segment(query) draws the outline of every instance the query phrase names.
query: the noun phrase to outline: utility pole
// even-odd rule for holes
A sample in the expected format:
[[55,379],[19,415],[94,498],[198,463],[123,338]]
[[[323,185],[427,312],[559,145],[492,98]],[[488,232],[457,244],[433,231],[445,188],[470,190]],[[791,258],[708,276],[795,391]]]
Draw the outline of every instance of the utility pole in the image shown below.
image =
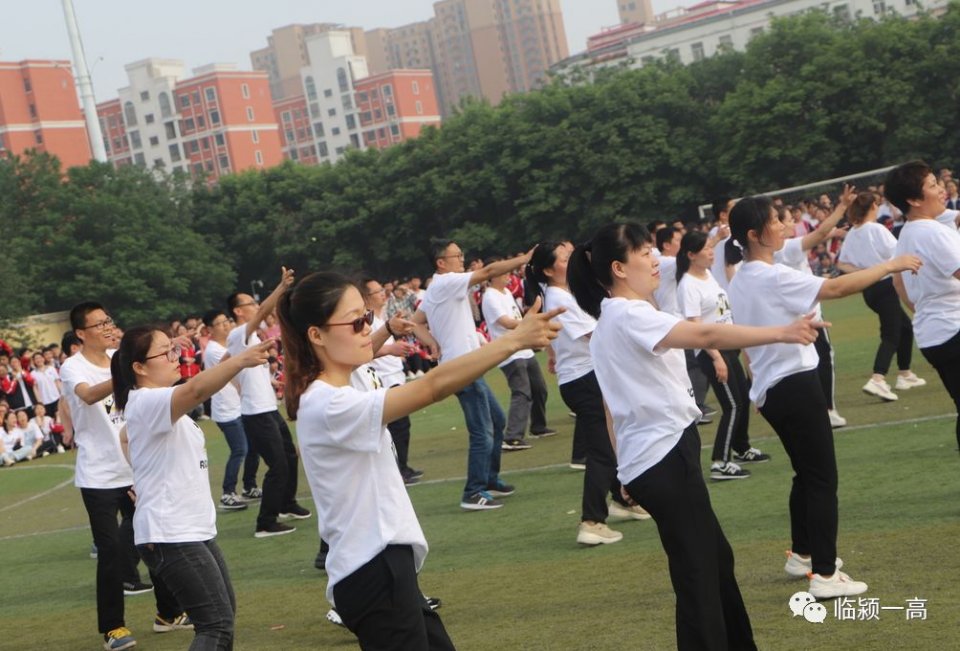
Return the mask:
[[92,154],[94,159],[101,162],[108,162],[98,116],[92,82],[86,62],[81,39],[72,0],[62,0],[67,29],[71,45],[76,82],[79,90]]

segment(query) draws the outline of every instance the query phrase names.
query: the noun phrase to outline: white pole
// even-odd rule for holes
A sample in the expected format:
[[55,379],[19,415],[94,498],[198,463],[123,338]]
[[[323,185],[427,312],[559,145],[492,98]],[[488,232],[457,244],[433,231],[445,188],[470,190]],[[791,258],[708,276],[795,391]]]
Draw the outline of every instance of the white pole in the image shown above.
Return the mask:
[[92,154],[94,159],[101,162],[108,162],[98,116],[92,82],[86,62],[72,0],[62,0],[63,8],[72,51],[76,82],[79,90]]

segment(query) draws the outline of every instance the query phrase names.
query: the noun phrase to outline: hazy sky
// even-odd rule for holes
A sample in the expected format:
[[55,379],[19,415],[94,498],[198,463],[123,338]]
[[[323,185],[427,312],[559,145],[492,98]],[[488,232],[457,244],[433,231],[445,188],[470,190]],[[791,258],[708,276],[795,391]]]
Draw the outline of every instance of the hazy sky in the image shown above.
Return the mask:
[[[236,63],[243,69],[250,69],[249,51],[266,46],[266,38],[272,28],[292,23],[331,22],[366,28],[394,27],[432,17],[432,0],[260,0],[74,0],[88,64],[91,69],[98,102],[116,97],[118,88],[128,85],[123,65],[148,57],[183,59],[188,69],[209,63]],[[71,59],[61,0],[0,0],[0,61],[18,61],[24,59]],[[570,53],[583,51],[587,36],[618,22],[617,0],[561,0]],[[678,6],[693,4],[697,0],[653,0],[654,10],[660,12]]]

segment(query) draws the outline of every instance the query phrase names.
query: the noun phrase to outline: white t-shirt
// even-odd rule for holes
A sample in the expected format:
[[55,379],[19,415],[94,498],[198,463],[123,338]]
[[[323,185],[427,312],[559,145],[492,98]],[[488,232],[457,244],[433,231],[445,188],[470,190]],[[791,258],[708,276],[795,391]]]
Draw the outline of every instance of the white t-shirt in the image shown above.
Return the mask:
[[24,442],[23,431],[19,427],[15,427],[7,433],[6,428],[0,428],[0,435],[2,437],[5,450],[9,453],[13,453],[15,448],[18,444],[22,446],[26,444]]
[[476,329],[470,305],[469,282],[472,275],[470,272],[456,273],[434,274],[419,309],[427,316],[431,332],[441,347],[441,361],[449,361],[479,348],[480,344],[476,335]]
[[[234,383],[239,380],[234,379],[229,382],[211,398],[211,418],[218,423],[227,423],[241,417],[241,397]],[[211,339],[207,344],[202,357],[204,369],[209,369],[219,364],[227,351],[225,347]]]
[[41,432],[43,440],[49,440],[52,431],[53,423],[54,425],[52,418],[48,416],[44,416],[42,420],[42,424],[38,424],[36,417],[30,421],[32,425],[36,426]]
[[676,258],[673,256],[664,256],[660,258],[660,282],[658,287],[654,293],[654,297],[660,310],[679,317],[680,312],[677,294],[676,269]]
[[[744,264],[732,281],[729,290],[729,298],[739,324],[751,326],[781,326],[786,325],[811,312],[817,304],[817,297],[825,279],[806,274],[781,264],[771,265],[761,261],[752,261]],[[762,407],[768,390],[781,380],[794,374],[816,368],[820,359],[813,345],[779,343],[747,348],[753,380],[749,395],[758,407]]]
[[325,566],[328,577],[327,598],[333,604],[333,587],[392,544],[412,545],[417,572],[422,567],[428,547],[397,466],[389,432],[383,424],[383,408],[387,389],[360,391],[353,387],[334,387],[321,380],[313,382],[301,396],[297,424],[298,439],[304,468],[315,502],[321,538],[331,546]]
[[733,321],[731,308],[726,292],[720,286],[708,270],[707,277],[703,279],[698,278],[689,273],[684,274],[678,286],[678,300],[682,317],[686,319],[693,317],[699,318],[702,323],[729,323]]
[[23,437],[23,446],[31,449],[38,440],[42,441],[44,439],[44,435],[35,421],[31,419],[26,428],[21,430],[21,433]]
[[[731,237],[727,237],[716,244],[714,248],[715,252],[714,261],[710,271],[721,288],[725,290],[729,290],[729,284],[726,266],[726,244]],[[734,274],[738,271],[743,263],[742,261],[734,265]]]
[[624,484],[633,480],[660,461],[675,446],[684,430],[700,417],[701,413],[696,405],[683,351],[658,347],[661,342],[681,319],[660,311],[646,301],[620,298],[607,298],[602,301],[600,318],[590,344],[598,382],[612,417],[617,444],[618,478]]
[[955,336],[960,328],[960,281],[952,275],[960,268],[960,233],[954,228],[946,227],[934,220],[916,220],[907,222],[901,229],[896,251],[898,255],[911,254],[920,257],[924,264],[916,274],[905,272],[901,273],[907,295],[914,304],[913,330],[918,347],[925,348],[940,345]]
[[951,209],[948,209],[936,217],[936,221],[954,230],[958,230],[957,221],[957,216],[960,215],[960,211]]
[[129,453],[133,470],[137,501],[134,516],[135,544],[193,542],[208,541],[216,536],[216,513],[210,490],[207,455],[204,434],[197,424],[186,415],[171,423],[171,405],[175,387],[137,389],[130,392],[125,410]]
[[[401,385],[405,383],[405,377],[403,369],[403,358],[393,355],[384,355],[375,358],[370,362],[370,366],[376,371],[384,386],[389,387],[397,385]],[[375,315],[372,325],[372,330],[376,331],[384,327],[385,323],[381,317]],[[383,345],[389,345],[395,342],[394,337],[389,336]]]
[[[76,395],[76,387],[82,384],[93,386],[112,378],[109,367],[99,367],[88,361],[81,351],[65,361],[60,370],[64,394],[68,402],[74,429],[74,440],[78,450],[75,474],[75,486],[82,488],[118,488],[133,485],[133,474],[120,448],[119,431],[123,424],[123,415],[114,407],[114,397],[112,393],[93,405],[89,405]],[[106,353],[112,356],[112,350]]]
[[60,396],[56,383],[60,379],[56,369],[51,366],[45,366],[42,370],[36,371],[32,374],[35,384],[35,394],[39,402],[43,404],[49,404],[58,400]]
[[557,337],[551,343],[556,356],[555,364],[558,386],[574,381],[594,370],[589,343],[589,337],[596,327],[597,321],[590,315],[583,311],[570,292],[559,287],[549,286],[545,289],[543,310],[547,311],[562,307],[567,310],[555,318],[562,326]]
[[[803,244],[801,236],[784,240],[784,245],[780,250],[774,253],[774,263],[784,265],[806,275],[813,276],[813,272],[809,262],[808,254],[803,248]],[[821,305],[818,301],[813,308],[814,318],[818,320],[822,320],[822,309]]]
[[[242,370],[236,377],[240,385],[241,415],[256,415],[277,410],[277,397],[272,385],[269,364],[265,363],[258,366]],[[240,355],[245,349],[262,343],[255,331],[245,343],[246,325],[242,324],[231,330],[227,338],[227,349],[233,357]]]
[[895,256],[897,240],[887,228],[875,222],[867,222],[851,229],[847,234],[843,242],[838,258],[841,263],[849,264],[864,269],[888,261]]
[[[498,290],[489,286],[483,293],[482,306],[484,316],[491,339],[496,340],[511,331],[496,322],[504,316],[510,319],[521,320],[523,316],[512,294],[507,290]],[[524,349],[515,353],[497,366],[501,368],[516,360],[533,358],[534,352],[529,349]]]

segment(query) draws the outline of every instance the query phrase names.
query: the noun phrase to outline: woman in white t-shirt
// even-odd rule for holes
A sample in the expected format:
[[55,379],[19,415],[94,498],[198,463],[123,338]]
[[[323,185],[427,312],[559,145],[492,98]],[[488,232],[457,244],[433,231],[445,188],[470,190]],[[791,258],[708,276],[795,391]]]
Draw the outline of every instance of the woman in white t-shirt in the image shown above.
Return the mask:
[[[596,319],[582,310],[570,292],[567,282],[567,266],[572,250],[565,243],[541,242],[536,248],[526,271],[525,297],[529,303],[542,296],[545,309],[565,308],[565,312],[556,317],[563,327],[551,346],[554,353],[554,366],[561,397],[569,409],[576,414],[574,435],[583,442],[586,463],[582,492],[581,519],[576,537],[578,544],[591,545],[615,543],[622,539],[623,534],[606,526],[607,518],[646,520],[651,516],[639,506],[628,504],[621,493],[621,486],[616,476],[616,455],[612,446],[603,404],[603,396],[597,381],[589,346],[590,340],[596,325]],[[611,500],[608,506],[606,497],[609,493]]]
[[814,324],[807,319],[779,327],[750,328],[729,324],[692,323],[657,310],[652,298],[659,281],[659,265],[650,252],[645,228],[635,224],[611,224],[600,229],[591,242],[577,247],[568,265],[568,282],[580,308],[599,319],[589,343],[595,370],[611,420],[618,461],[618,477],[624,488],[624,494],[653,515],[669,562],[671,578],[676,595],[678,646],[680,650],[710,648],[722,644],[741,650],[756,649],[749,620],[734,574],[734,555],[713,512],[700,465],[700,439],[696,424],[701,414],[696,407],[682,349],[735,349],[776,341],[812,342],[816,336]]
[[[748,433],[750,405],[748,380],[739,360],[739,350],[698,349],[694,351],[697,362],[713,388],[722,410],[711,458],[710,477],[716,481],[749,478],[751,474],[731,459],[735,453],[738,463],[758,463],[770,461],[770,456],[751,446]],[[689,321],[707,323],[733,323],[733,317],[726,291],[715,280],[710,270],[714,262],[714,249],[703,232],[693,231],[684,235],[677,258],[676,278],[678,302],[682,317]]]
[[[872,376],[863,387],[864,392],[878,397],[885,401],[894,401],[898,398],[885,379],[895,353],[899,370],[895,386],[898,391],[925,385],[926,381],[918,377],[910,370],[914,340],[911,320],[903,309],[892,276],[888,276],[863,290],[863,299],[867,306],[878,315],[880,322],[880,343],[874,359]],[[895,257],[897,242],[889,229],[877,223],[879,203],[877,195],[872,192],[860,192],[848,209],[848,218],[852,226],[846,237],[838,259],[838,267],[846,274],[887,261]]]
[[415,383],[363,392],[350,385],[353,371],[374,358],[371,334],[372,312],[367,310],[360,291],[349,279],[334,273],[313,273],[286,291],[278,305],[286,367],[285,402],[289,416],[296,420],[304,467],[317,508],[321,538],[329,543],[327,599],[334,605],[345,626],[358,637],[361,647],[417,651],[454,648],[437,614],[428,606],[419,588],[416,576],[427,554],[427,545],[394,457],[387,424],[456,392],[520,349],[545,347],[560,328],[535,306],[515,329],[487,345],[443,363]]
[[17,462],[34,459],[35,454],[31,447],[25,446],[24,437],[24,431],[18,427],[17,411],[10,411],[6,413],[2,424],[3,428],[2,435],[5,449],[10,456]]
[[204,433],[187,414],[222,388],[241,370],[265,363],[272,340],[256,345],[179,385],[181,345],[171,341],[163,331],[152,326],[139,326],[126,331],[110,363],[116,407],[123,412],[127,424],[121,442],[126,442],[138,504],[134,516],[135,544],[146,565],[169,589],[192,622],[195,636],[191,649],[232,649],[236,603],[227,565],[216,542],[216,510],[211,496]]
[[[777,434],[790,458],[795,474],[789,503],[792,540],[785,571],[794,576],[810,576],[809,592],[818,599],[859,594],[868,589],[866,584],[852,579],[839,570],[842,562],[835,556],[838,524],[837,471],[831,424],[827,412],[827,399],[817,373],[818,357],[816,349],[810,345],[774,343],[748,348],[753,378],[750,396]],[[778,325],[814,311],[819,301],[843,297],[863,290],[892,272],[920,267],[920,260],[912,256],[905,256],[839,278],[823,279],[774,262],[774,254],[782,248],[786,229],[770,200],[765,197],[750,197],[740,201],[731,212],[731,238],[745,253],[745,262],[731,283],[729,297],[738,322],[747,325]]]
[[[913,311],[913,330],[919,350],[936,370],[960,414],[960,234],[956,229],[937,222],[937,216],[944,212],[945,192],[937,184],[931,168],[922,161],[914,161],[895,168],[889,173],[885,185],[887,198],[907,217],[897,244],[897,253],[917,255],[925,262],[918,274],[899,274],[909,306]],[[956,438],[960,445],[960,415],[956,423]]]

